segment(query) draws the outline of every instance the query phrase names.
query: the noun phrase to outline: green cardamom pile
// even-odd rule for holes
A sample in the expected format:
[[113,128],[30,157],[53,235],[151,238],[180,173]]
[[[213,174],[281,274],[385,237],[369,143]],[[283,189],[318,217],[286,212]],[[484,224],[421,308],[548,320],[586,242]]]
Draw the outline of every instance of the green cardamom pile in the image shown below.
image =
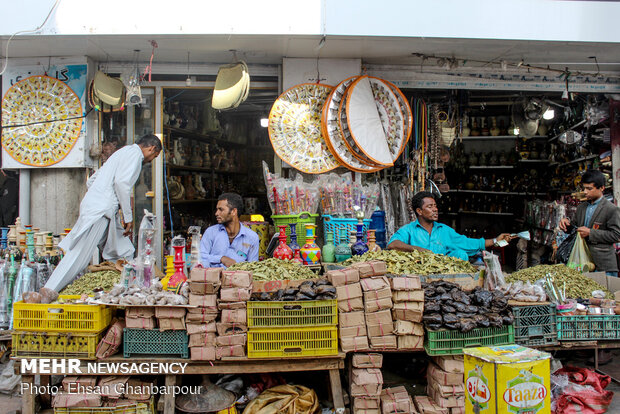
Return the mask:
[[353,263],[372,260],[380,260],[386,262],[388,272],[395,274],[415,274],[419,275],[475,273],[479,270],[469,263],[460,259],[430,252],[423,252],[417,251],[409,252],[405,252],[394,250],[384,250],[376,252],[368,252],[360,256],[354,256],[341,264],[347,266]]

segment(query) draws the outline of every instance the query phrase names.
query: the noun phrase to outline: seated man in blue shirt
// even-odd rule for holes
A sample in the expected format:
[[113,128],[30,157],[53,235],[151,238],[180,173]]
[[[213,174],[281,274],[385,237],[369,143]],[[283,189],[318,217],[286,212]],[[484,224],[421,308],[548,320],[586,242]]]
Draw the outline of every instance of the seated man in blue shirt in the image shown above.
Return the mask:
[[501,240],[511,241],[512,237],[508,234],[502,234],[494,239],[473,239],[459,234],[447,225],[438,222],[438,209],[434,195],[429,192],[418,192],[412,199],[412,206],[417,216],[417,220],[401,228],[393,235],[387,248],[390,249],[409,252],[414,250],[423,251],[430,251],[434,253],[446,255],[466,260],[480,251],[497,244]]
[[205,232],[201,240],[200,251],[201,264],[205,267],[228,267],[238,262],[249,262],[258,261],[259,238],[256,233],[240,223],[239,219],[243,204],[241,195],[233,193],[223,193],[218,199],[215,215],[218,224],[209,227]]

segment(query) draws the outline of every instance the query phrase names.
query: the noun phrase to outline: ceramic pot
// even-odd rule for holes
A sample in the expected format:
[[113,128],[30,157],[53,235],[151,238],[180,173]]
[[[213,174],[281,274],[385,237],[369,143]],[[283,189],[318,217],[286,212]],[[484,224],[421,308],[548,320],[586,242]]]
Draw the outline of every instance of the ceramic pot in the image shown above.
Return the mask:
[[306,224],[306,244],[302,247],[300,251],[302,259],[305,265],[312,265],[319,264],[321,259],[321,250],[315,242],[315,233],[316,225],[312,224]]
[[491,117],[491,126],[490,131],[489,131],[491,136],[499,136],[500,132],[500,129],[497,124],[497,118],[495,117]]
[[279,225],[279,234],[278,238],[280,243],[273,253],[273,257],[278,259],[285,260],[289,260],[293,259],[293,251],[286,243],[286,225]]
[[333,232],[327,232],[326,237],[326,241],[323,247],[322,252],[322,261],[326,263],[335,263],[335,246],[333,242]]
[[464,137],[468,137],[470,134],[471,130],[469,127],[469,120],[467,116],[465,114],[462,119],[462,136]]
[[297,239],[296,228],[296,223],[289,223],[290,229],[290,242],[288,245],[293,251],[298,250],[302,249],[301,248],[298,243]]
[[341,262],[351,257],[351,247],[350,247],[347,235],[347,228],[340,228],[340,233],[339,242],[335,249],[335,258],[336,262]]
[[352,255],[356,255],[359,256],[369,251],[368,245],[364,242],[363,227],[363,223],[358,223],[357,226],[356,240],[355,244],[351,247]]

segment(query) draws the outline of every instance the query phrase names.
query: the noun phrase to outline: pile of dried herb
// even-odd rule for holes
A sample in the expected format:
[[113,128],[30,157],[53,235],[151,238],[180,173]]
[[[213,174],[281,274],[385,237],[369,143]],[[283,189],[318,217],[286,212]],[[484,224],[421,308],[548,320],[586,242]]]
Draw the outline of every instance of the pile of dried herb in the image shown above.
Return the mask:
[[119,283],[120,277],[120,272],[116,271],[109,270],[105,271],[102,271],[87,273],[77,279],[72,283],[61,291],[60,294],[65,295],[73,295],[92,294],[95,289],[100,289],[104,291],[108,291],[113,288],[115,284]]
[[545,278],[545,275],[549,273],[552,277],[555,285],[559,290],[565,290],[566,297],[575,299],[580,298],[590,298],[594,290],[603,290],[608,298],[613,299],[613,294],[595,281],[585,276],[581,273],[562,264],[556,265],[540,265],[524,269],[506,276],[506,282],[512,283],[517,281],[534,283],[539,280]]
[[353,263],[372,260],[380,260],[387,263],[387,269],[389,273],[398,274],[415,274],[420,275],[443,274],[450,274],[473,273],[478,271],[475,267],[468,262],[455,258],[430,252],[422,252],[418,251],[408,252],[404,252],[393,250],[384,250],[377,252],[369,252],[359,256],[354,256],[341,264],[347,266]]
[[312,270],[297,263],[290,261],[273,258],[258,262],[243,262],[232,265],[226,270],[240,270],[253,272],[253,280],[265,281],[278,280],[296,280],[316,278],[317,276]]

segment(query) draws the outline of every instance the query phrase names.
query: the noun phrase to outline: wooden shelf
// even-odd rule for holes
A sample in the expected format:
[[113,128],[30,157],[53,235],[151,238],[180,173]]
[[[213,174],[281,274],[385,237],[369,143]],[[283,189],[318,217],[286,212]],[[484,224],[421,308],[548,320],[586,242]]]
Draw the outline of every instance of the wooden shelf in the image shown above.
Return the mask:
[[[515,140],[524,137],[512,135],[507,135],[505,136],[476,136],[458,137],[464,142],[468,141],[481,140]],[[544,136],[534,136],[530,138],[528,139],[545,139],[548,137]]]
[[515,167],[516,166],[510,165],[506,165],[490,166],[486,165],[488,166],[469,166],[469,169],[514,169]]
[[202,172],[208,173],[223,174],[230,174],[247,175],[247,172],[237,171],[213,170],[215,169],[201,167],[185,166],[168,163],[167,166],[170,169],[182,170]]
[[[206,198],[208,199],[204,199],[184,200],[171,200],[170,203],[171,205],[180,204],[196,204],[217,201],[217,199],[213,198]],[[167,200],[164,200],[164,204],[167,204]]]
[[520,163],[547,163],[551,162],[547,159],[521,159],[517,161]]
[[487,194],[496,195],[519,196],[527,196],[531,195],[538,196],[543,196],[548,194],[546,193],[539,193],[517,192],[506,192],[496,191],[474,190],[460,190],[456,189],[454,190],[450,190],[449,193],[455,193],[478,194]]
[[182,138],[186,138],[198,140],[206,142],[213,143],[224,146],[235,147],[246,147],[245,143],[240,143],[229,141],[225,139],[218,138],[213,134],[202,134],[196,131],[187,130],[169,126],[164,126],[164,130],[166,130],[174,134],[182,135]]
[[585,161],[597,158],[600,156],[598,155],[591,155],[586,157],[578,158],[578,159],[563,163],[559,164],[559,167],[562,167],[568,165]]

